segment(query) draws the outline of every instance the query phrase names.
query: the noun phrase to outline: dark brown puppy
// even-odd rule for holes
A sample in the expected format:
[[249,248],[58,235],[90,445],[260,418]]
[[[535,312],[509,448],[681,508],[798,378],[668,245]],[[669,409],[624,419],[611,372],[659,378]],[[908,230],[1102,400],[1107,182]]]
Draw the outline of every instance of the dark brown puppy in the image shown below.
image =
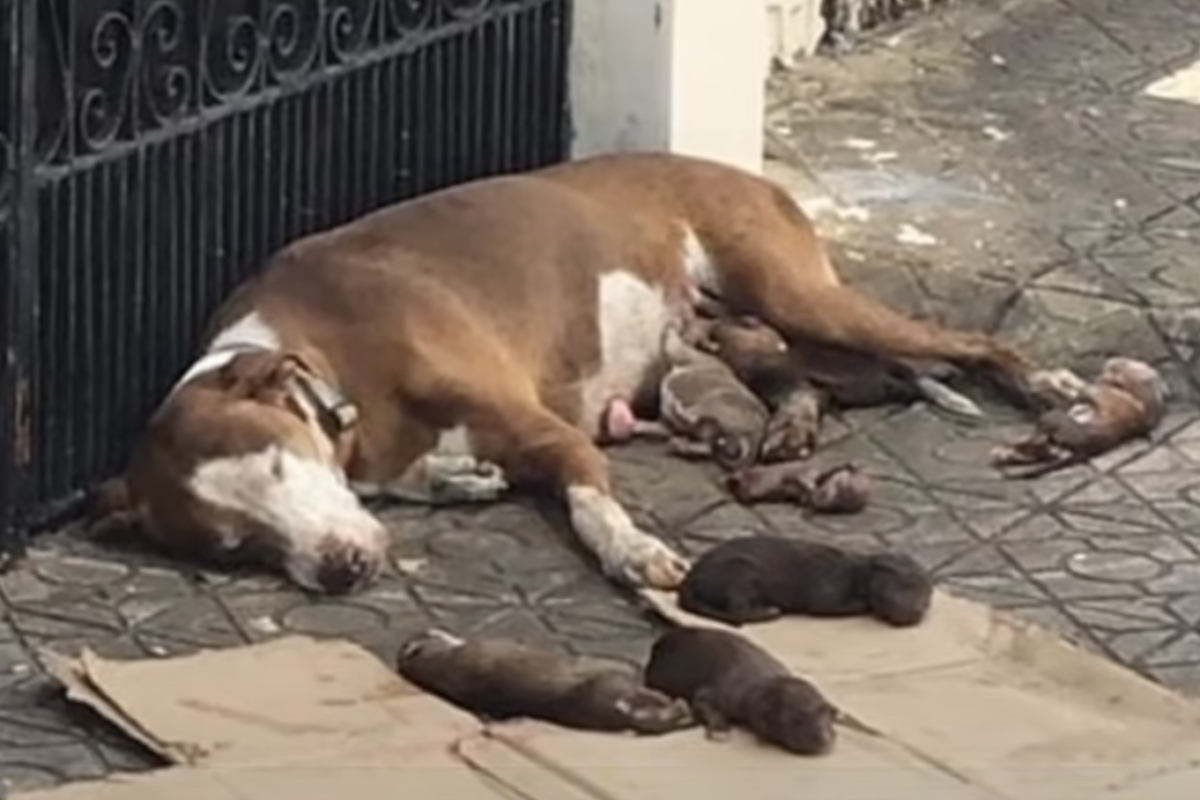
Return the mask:
[[825,468],[803,461],[745,467],[726,476],[725,485],[735,499],[744,504],[775,502],[794,503],[822,513],[858,513],[868,505],[872,487],[870,479],[856,464],[847,463]]
[[686,700],[712,740],[726,739],[733,726],[741,727],[766,742],[798,755],[821,755],[831,750],[836,738],[834,724],[840,713],[811,683],[797,676],[765,650],[734,632],[680,626],[661,635],[654,644],[645,671],[645,685],[670,696]]
[[[710,323],[705,335],[699,339],[698,346],[717,355],[731,367],[738,376],[783,417],[794,416],[795,410],[783,410],[783,404],[797,392],[801,395],[799,408],[804,410],[807,394],[818,402],[822,416],[830,405],[845,409],[928,401],[937,407],[963,417],[977,418],[983,415],[978,405],[942,382],[954,371],[943,364],[905,360],[891,360],[841,347],[803,340],[788,342],[786,352],[771,353],[768,348],[769,338],[763,330],[775,331],[752,316],[732,314],[720,301],[705,297],[695,305],[696,314]],[[787,430],[786,420],[772,421],[776,429]],[[790,460],[785,451],[781,451],[779,460]]]
[[626,731],[652,736],[696,725],[688,706],[640,684],[635,674],[615,670],[585,670],[561,654],[502,639],[464,640],[434,628],[404,643],[397,659],[397,670],[406,680],[475,714],[498,720],[522,717],[538,719],[581,730]]
[[816,448],[823,419],[829,403],[829,394],[807,382],[797,370],[788,345],[774,329],[754,317],[725,315],[697,321],[695,342],[698,348],[718,358],[730,368],[738,379],[773,409],[756,459],[769,463],[807,459]]
[[931,604],[933,583],[926,571],[910,556],[889,553],[869,554],[852,553],[829,545],[756,535],[725,541],[705,553],[695,562],[678,591],[678,605],[688,612],[735,625],[767,621],[788,614],[829,617],[868,615],[896,627],[914,626],[923,620]]
[[759,455],[760,463],[773,464],[803,460],[812,456],[818,445],[823,421],[830,404],[830,396],[828,392],[807,383],[800,383],[780,398],[774,405],[774,411],[768,421]]
[[1150,364],[1130,358],[1110,358],[1105,363],[1099,376],[1089,385],[1065,371],[1058,371],[1047,382],[1047,396],[1057,395],[1057,406],[1043,413],[1036,422],[1032,434],[1020,440],[1000,446],[992,451],[992,461],[995,466],[1041,465],[1018,476],[1026,478],[1038,477],[1104,454],[1134,439],[1149,436],[1165,417],[1168,389],[1160,374]]

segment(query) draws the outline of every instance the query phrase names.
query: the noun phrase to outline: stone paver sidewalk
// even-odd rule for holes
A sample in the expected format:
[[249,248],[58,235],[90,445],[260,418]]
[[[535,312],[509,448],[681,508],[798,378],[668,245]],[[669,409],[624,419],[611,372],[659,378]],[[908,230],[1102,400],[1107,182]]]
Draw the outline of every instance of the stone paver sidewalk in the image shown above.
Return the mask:
[[[839,60],[815,59],[773,85],[773,151],[789,161],[773,166],[817,212],[847,274],[913,311],[1003,331],[1046,360],[1085,368],[1117,349],[1163,363],[1184,399],[1153,444],[1133,446],[1097,463],[1033,483],[1002,482],[983,463],[989,444],[1013,423],[1001,412],[985,426],[964,429],[920,409],[857,414],[832,426],[824,458],[859,458],[879,479],[878,501],[862,516],[819,520],[785,508],[746,509],[729,503],[706,468],[667,460],[649,445],[614,451],[621,493],[647,527],[691,550],[752,529],[903,547],[935,569],[947,590],[1015,610],[1173,687],[1200,691],[1200,420],[1191,390],[1200,331],[1200,155],[1196,151],[1200,107],[1144,97],[1145,84],[1200,57],[1200,11],[1188,0],[1019,0],[997,3],[961,2]],[[654,627],[645,615],[599,576],[568,541],[562,517],[525,501],[458,510],[385,509],[395,527],[397,571],[366,595],[343,600],[311,601],[267,578],[196,573],[145,557],[101,551],[65,533],[41,541],[25,564],[0,580],[0,772],[13,788],[29,788],[147,766],[153,762],[94,719],[57,701],[31,655],[36,646],[73,651],[86,644],[106,655],[162,655],[262,639],[286,631],[346,636],[389,658],[398,638],[433,622],[463,633],[507,634],[554,644],[604,661],[640,658]]]

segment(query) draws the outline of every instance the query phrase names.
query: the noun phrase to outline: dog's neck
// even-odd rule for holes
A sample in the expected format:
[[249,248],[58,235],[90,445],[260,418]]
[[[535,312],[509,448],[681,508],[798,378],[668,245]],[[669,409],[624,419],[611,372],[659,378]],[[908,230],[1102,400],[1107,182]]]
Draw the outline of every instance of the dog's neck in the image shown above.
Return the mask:
[[[358,409],[333,383],[310,368],[302,371],[295,382],[293,391],[303,399],[304,405],[309,406],[315,411],[319,425],[331,442],[337,442],[343,433],[358,423]],[[255,338],[240,339],[219,336],[213,342],[203,356],[194,363],[177,382],[171,392],[172,395],[192,380],[221,368],[239,355],[252,352],[279,352],[278,342],[265,342]]]

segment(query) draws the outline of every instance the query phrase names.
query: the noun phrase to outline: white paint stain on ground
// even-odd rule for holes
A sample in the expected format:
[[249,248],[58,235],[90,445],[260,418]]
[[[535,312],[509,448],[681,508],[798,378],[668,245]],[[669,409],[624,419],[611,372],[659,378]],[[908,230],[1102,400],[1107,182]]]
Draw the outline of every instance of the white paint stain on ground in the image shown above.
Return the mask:
[[1200,105],[1200,60],[1184,67],[1179,70],[1151,83],[1143,90],[1143,94],[1159,99],[1189,103],[1195,105]]
[[863,155],[863,160],[873,164],[879,164],[893,161],[899,158],[899,154],[894,151],[882,151],[878,152],[868,153]]
[[911,224],[905,223],[900,225],[897,233],[896,240],[901,243],[917,246],[932,246],[938,243],[937,238]]
[[867,222],[870,218],[870,212],[861,206],[841,204],[830,195],[794,196],[797,203],[807,215],[815,219],[832,218],[842,221],[857,222]]

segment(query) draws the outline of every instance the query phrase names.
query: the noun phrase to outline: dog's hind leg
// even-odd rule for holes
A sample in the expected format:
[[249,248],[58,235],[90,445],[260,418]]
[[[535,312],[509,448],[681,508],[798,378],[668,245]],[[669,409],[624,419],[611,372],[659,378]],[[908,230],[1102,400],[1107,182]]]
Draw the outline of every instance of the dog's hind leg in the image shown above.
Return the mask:
[[947,328],[911,318],[837,280],[822,248],[814,244],[815,232],[797,208],[781,204],[763,221],[758,236],[703,243],[724,297],[734,309],[760,317],[792,341],[810,339],[883,357],[943,360],[967,368],[983,370],[1022,397],[1028,395],[1028,378],[1033,366],[1014,349],[984,333]]

